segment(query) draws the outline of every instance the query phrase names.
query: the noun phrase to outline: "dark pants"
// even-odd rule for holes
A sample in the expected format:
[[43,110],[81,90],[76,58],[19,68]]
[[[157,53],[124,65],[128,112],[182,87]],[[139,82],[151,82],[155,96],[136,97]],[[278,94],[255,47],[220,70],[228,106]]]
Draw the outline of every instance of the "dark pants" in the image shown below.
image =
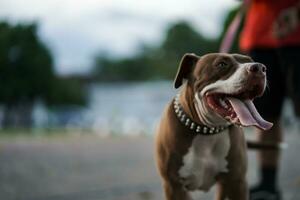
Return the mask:
[[267,74],[268,86],[263,96],[263,97],[255,99],[255,104],[258,110],[262,115],[265,119],[270,120],[279,119],[281,115],[282,107],[285,97],[289,96],[292,100],[294,105],[295,113],[299,118],[300,114],[300,51],[300,47],[284,47],[286,48],[274,49],[255,49],[250,52],[250,56],[257,62],[264,63],[267,67]]

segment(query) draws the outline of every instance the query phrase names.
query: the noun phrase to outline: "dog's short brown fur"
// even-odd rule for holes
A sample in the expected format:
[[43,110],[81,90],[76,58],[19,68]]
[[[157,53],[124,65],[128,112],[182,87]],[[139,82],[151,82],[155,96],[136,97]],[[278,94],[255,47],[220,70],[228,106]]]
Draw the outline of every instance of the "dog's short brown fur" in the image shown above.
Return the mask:
[[[242,128],[233,124],[228,129],[217,135],[212,135],[198,136],[194,131],[189,129],[182,124],[177,117],[174,111],[172,100],[167,106],[164,112],[157,131],[156,144],[156,158],[158,169],[162,178],[166,200],[186,200],[191,199],[189,192],[200,189],[205,191],[209,190],[212,183],[209,182],[204,184],[205,180],[200,180],[201,177],[207,177],[216,182],[218,186],[216,199],[221,200],[229,199],[232,200],[247,200],[247,190],[246,173],[247,167],[246,144]],[[201,58],[193,54],[186,54],[182,59],[175,81],[175,87],[178,88],[183,84],[180,94],[180,104],[187,115],[194,121],[199,124],[203,124],[203,119],[199,115],[195,106],[195,94],[201,92],[207,86],[221,80],[226,80],[234,74],[239,67],[245,63],[250,63],[247,69],[241,73],[248,76],[249,70],[249,66],[254,63],[252,59],[246,56],[235,54],[216,54],[207,54]],[[186,171],[190,172],[188,167],[195,167],[195,165],[189,165],[189,157],[191,149],[199,151],[201,155],[206,152],[222,150],[222,145],[228,145],[222,142],[223,138],[229,138],[230,146],[226,157],[222,157],[220,163],[224,163],[223,159],[226,159],[227,172],[221,171],[215,175],[216,170],[208,167],[203,170],[204,174],[198,176],[196,171],[195,176],[182,176]],[[265,71],[260,71],[254,76],[252,72],[251,78],[247,78],[247,84],[245,81],[245,87],[252,87],[253,83],[259,82],[257,85],[257,96],[261,95],[265,88]],[[228,124],[228,121],[212,112],[209,108],[209,113],[205,113],[205,117],[211,115],[210,119],[215,119],[216,125]],[[219,159],[217,152],[208,155],[213,155],[208,160]],[[222,67],[222,62],[225,62],[226,67]],[[190,166],[185,168],[185,164]],[[213,177],[209,177],[211,173]],[[212,164],[213,168],[216,165]],[[184,79],[186,81],[183,85]],[[195,155],[198,155],[196,151]]]

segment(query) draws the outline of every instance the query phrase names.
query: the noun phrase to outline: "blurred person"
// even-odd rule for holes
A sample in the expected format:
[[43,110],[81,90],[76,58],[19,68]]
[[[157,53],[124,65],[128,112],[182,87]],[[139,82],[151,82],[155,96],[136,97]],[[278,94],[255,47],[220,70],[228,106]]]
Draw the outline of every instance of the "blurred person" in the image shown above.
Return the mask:
[[[240,48],[243,52],[247,53],[257,62],[265,64],[268,68],[268,73],[267,71],[269,89],[264,93],[263,97],[259,99],[255,102],[258,109],[262,114],[265,119],[274,123],[273,129],[267,131],[257,130],[259,141],[279,143],[283,140],[283,132],[280,120],[284,100],[288,95],[292,99],[296,116],[300,117],[300,66],[298,66],[300,55],[300,28],[299,24],[300,18],[300,0],[250,0],[245,7],[247,8],[244,25],[240,38]],[[259,183],[250,189],[250,200],[281,200],[281,193],[278,187],[278,172],[280,161],[280,150],[261,150],[258,154],[260,177]]]

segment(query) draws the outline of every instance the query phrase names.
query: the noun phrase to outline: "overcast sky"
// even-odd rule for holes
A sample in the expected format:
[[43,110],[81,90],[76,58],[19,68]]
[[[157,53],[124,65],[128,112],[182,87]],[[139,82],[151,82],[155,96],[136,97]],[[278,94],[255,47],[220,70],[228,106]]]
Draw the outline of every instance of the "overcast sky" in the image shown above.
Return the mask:
[[226,12],[238,3],[234,0],[186,0],[182,1],[166,0],[153,0],[149,1],[143,0],[0,0],[0,20],[8,20],[13,23],[20,22],[28,22],[35,21],[39,23],[39,34],[54,54],[56,72],[63,74],[88,72],[92,64],[94,56],[100,52],[105,52],[114,56],[124,56],[134,54],[138,48],[140,43],[157,44],[163,37],[164,30],[174,21],[185,19],[192,23],[197,30],[202,32],[206,36],[211,37],[215,37],[219,34],[221,25]]

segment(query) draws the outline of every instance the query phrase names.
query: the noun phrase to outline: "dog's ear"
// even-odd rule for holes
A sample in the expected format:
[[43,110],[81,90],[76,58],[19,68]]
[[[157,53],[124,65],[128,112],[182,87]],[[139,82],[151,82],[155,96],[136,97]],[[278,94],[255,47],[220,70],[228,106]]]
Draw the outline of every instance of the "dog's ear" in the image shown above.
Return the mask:
[[191,53],[186,53],[182,58],[176,75],[174,83],[174,87],[177,89],[178,88],[182,85],[183,81],[183,80],[188,78],[189,73],[191,73],[194,66],[196,64],[200,57],[195,54]]

